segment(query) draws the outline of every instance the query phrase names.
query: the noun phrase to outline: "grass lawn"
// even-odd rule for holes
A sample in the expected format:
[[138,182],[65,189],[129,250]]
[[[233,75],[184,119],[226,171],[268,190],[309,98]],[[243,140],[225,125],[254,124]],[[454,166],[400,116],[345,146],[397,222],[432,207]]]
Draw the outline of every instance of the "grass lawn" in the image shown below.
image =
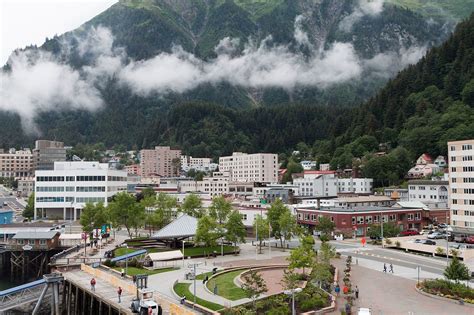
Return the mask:
[[196,280],[204,280],[206,276],[209,276],[209,278],[212,274],[212,272],[206,272],[208,273],[203,273],[196,276]]
[[[166,272],[178,269],[178,268],[171,267],[154,270],[149,270],[142,268],[132,267],[128,267],[127,272],[128,275],[132,276],[142,274],[152,275],[155,274]],[[114,267],[113,269],[118,271],[121,272],[122,268],[123,267]]]
[[240,274],[245,270],[237,270],[219,275],[209,280],[206,285],[209,290],[213,292],[215,284],[217,284],[217,294],[230,300],[238,300],[247,297],[243,289],[234,284],[234,278]]
[[[185,253],[186,258],[187,257],[191,256],[192,257],[198,256],[209,255],[216,251],[217,255],[221,255],[221,246],[214,246],[210,247],[189,247],[184,249]],[[235,247],[226,245],[223,247],[224,253],[233,253]]]
[[[191,293],[190,288],[191,284],[189,283],[178,283],[174,286],[174,290],[178,296],[185,296],[188,301],[193,302],[194,300],[194,295]],[[201,299],[197,297],[196,298],[196,303],[209,309],[216,311],[224,308],[224,306]]]

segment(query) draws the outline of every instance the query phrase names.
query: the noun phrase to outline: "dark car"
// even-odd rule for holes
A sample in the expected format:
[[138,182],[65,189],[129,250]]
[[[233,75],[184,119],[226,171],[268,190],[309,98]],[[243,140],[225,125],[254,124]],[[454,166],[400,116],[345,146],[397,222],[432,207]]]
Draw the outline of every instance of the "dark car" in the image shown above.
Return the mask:
[[406,231],[402,231],[400,234],[400,236],[408,236],[419,235],[419,232],[416,230],[404,230]]
[[436,242],[432,240],[426,239],[427,240],[423,240],[421,243],[421,244],[430,245],[436,245]]

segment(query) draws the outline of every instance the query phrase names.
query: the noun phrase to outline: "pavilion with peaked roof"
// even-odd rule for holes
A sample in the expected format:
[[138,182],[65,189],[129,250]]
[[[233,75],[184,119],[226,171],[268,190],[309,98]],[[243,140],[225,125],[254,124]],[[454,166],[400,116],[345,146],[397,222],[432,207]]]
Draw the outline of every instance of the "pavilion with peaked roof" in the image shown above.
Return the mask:
[[152,235],[152,239],[160,240],[167,244],[174,245],[173,247],[176,247],[178,242],[191,237],[194,237],[196,234],[198,223],[198,219],[195,218],[186,214],[183,214],[175,220],[170,223]]

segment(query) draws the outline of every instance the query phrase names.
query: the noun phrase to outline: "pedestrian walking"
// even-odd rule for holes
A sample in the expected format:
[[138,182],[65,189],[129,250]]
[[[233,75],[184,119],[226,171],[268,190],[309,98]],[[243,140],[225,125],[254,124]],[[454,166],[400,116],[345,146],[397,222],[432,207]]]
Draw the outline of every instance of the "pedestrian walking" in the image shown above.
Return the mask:
[[349,303],[346,303],[345,306],[345,311],[346,315],[350,315],[351,313],[351,307]]
[[390,272],[393,274],[394,273],[393,268],[393,266],[391,262],[390,265]]
[[345,284],[343,288],[343,293],[346,294],[350,293],[349,292],[349,289]]
[[118,303],[121,303],[121,299],[122,289],[119,285],[117,292],[118,296]]
[[96,282],[95,278],[92,278],[90,282],[91,288],[91,290],[95,292],[95,288]]
[[148,308],[148,315],[153,315],[153,311],[150,305]]
[[213,291],[214,294],[217,295],[218,289],[217,284],[215,284]]
[[121,272],[121,277],[124,278],[125,276],[125,271],[122,267]]
[[385,272],[387,272],[387,267],[385,263],[384,262],[383,272],[387,273]]
[[337,284],[334,290],[335,290],[336,295],[339,296],[340,290],[341,290],[339,284]]
[[355,296],[357,300],[359,297],[359,289],[357,285],[356,284],[355,291]]

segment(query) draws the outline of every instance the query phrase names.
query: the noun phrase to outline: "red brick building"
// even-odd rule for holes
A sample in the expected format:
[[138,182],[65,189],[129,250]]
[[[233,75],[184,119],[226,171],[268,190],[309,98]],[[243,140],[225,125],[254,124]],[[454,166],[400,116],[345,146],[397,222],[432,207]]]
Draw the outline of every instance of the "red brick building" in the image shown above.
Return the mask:
[[[312,230],[318,222],[318,217],[323,216],[328,217],[336,224],[335,233],[341,233],[347,236],[353,236],[354,232],[358,236],[366,236],[369,227],[373,224],[379,224],[382,216],[385,223],[389,222],[398,225],[402,230],[411,229],[421,230],[425,225],[432,224],[433,220],[433,216],[430,210],[426,210],[419,208],[383,207],[366,206],[364,207],[356,207],[344,208],[340,207],[324,208],[296,208],[298,224],[306,226]],[[434,214],[438,223],[445,222],[447,216],[449,221],[449,210],[437,210]],[[444,220],[442,218],[444,213]]]

